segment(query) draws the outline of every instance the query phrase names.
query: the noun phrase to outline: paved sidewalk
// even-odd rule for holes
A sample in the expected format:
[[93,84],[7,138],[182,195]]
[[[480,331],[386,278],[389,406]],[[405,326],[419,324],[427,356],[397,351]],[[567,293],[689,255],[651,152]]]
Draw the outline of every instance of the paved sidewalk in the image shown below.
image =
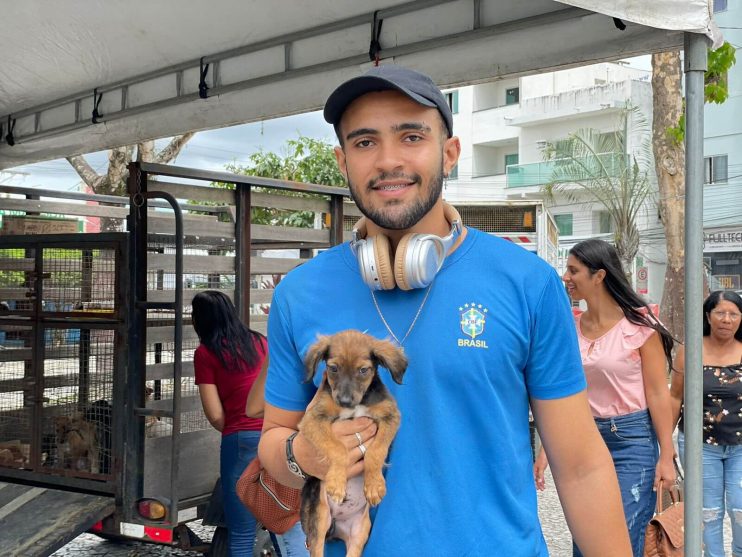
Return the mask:
[[[165,547],[134,542],[116,543],[107,542],[91,534],[85,534],[52,555],[56,557],[76,557],[80,556],[103,557],[198,557],[200,553],[181,551]],[[572,543],[571,536],[565,521],[550,471],[546,469],[546,490],[538,494],[539,513],[543,531],[551,557],[572,557]],[[211,537],[212,528],[202,526],[198,523],[193,523],[193,530],[206,541]],[[731,556],[731,530],[729,518],[725,517],[724,525],[727,554]]]

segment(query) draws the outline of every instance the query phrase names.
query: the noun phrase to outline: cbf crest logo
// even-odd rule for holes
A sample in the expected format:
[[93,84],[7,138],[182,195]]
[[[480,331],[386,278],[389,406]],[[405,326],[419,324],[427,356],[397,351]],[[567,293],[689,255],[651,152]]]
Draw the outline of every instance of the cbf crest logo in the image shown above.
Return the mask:
[[458,347],[488,348],[486,340],[476,338],[484,333],[488,309],[479,304],[472,302],[459,307],[460,317],[460,324],[462,332],[469,338],[462,338],[458,339]]

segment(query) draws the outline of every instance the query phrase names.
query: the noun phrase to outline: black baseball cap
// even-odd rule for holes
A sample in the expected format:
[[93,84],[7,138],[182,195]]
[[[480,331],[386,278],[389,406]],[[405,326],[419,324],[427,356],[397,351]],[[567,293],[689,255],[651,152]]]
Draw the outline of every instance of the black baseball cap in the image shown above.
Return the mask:
[[443,94],[429,76],[404,67],[392,64],[387,64],[374,67],[363,75],[348,80],[335,89],[326,102],[324,110],[324,117],[327,122],[337,127],[347,107],[357,98],[367,93],[389,90],[398,90],[413,100],[422,105],[433,108],[437,108],[443,119],[447,129],[449,138],[453,135],[453,124],[451,110]]

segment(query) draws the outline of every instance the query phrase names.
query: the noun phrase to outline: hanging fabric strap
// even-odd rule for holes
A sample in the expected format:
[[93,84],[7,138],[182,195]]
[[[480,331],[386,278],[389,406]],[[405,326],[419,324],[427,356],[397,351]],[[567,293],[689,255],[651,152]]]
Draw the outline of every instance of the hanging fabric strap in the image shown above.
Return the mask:
[[94,107],[92,113],[92,123],[95,124],[99,123],[99,119],[101,115],[99,111],[99,106],[102,99],[103,93],[98,93],[97,87],[94,91]]
[[373,15],[372,34],[369,50],[369,57],[376,67],[379,65],[380,55],[382,48],[380,44],[380,35],[383,23],[383,19],[379,19],[378,16],[379,10],[376,10]]
[[209,63],[204,63],[204,59],[203,56],[200,60],[200,79],[198,88],[199,90],[199,96],[202,100],[208,98],[208,86],[206,82],[206,77],[208,73],[209,67]]
[[[15,139],[13,134],[16,122],[16,119],[13,119],[9,114],[7,122],[7,134],[5,137],[6,143],[10,146],[15,146]],[[2,129],[0,126],[0,136],[2,133]]]

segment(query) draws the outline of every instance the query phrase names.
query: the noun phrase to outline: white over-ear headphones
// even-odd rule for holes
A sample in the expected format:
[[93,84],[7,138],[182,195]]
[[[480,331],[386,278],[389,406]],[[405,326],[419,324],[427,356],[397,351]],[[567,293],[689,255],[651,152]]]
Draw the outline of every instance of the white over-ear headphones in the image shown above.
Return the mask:
[[389,238],[382,234],[366,238],[367,228],[365,217],[360,219],[352,231],[352,240],[350,246],[358,261],[362,279],[372,290],[389,290],[397,286],[403,290],[423,288],[429,285],[442,266],[447,254],[462,231],[461,217],[453,206],[444,203],[444,214],[451,226],[450,234],[442,238],[433,234],[420,234],[410,233],[402,237],[397,247],[393,264],[391,260]]

